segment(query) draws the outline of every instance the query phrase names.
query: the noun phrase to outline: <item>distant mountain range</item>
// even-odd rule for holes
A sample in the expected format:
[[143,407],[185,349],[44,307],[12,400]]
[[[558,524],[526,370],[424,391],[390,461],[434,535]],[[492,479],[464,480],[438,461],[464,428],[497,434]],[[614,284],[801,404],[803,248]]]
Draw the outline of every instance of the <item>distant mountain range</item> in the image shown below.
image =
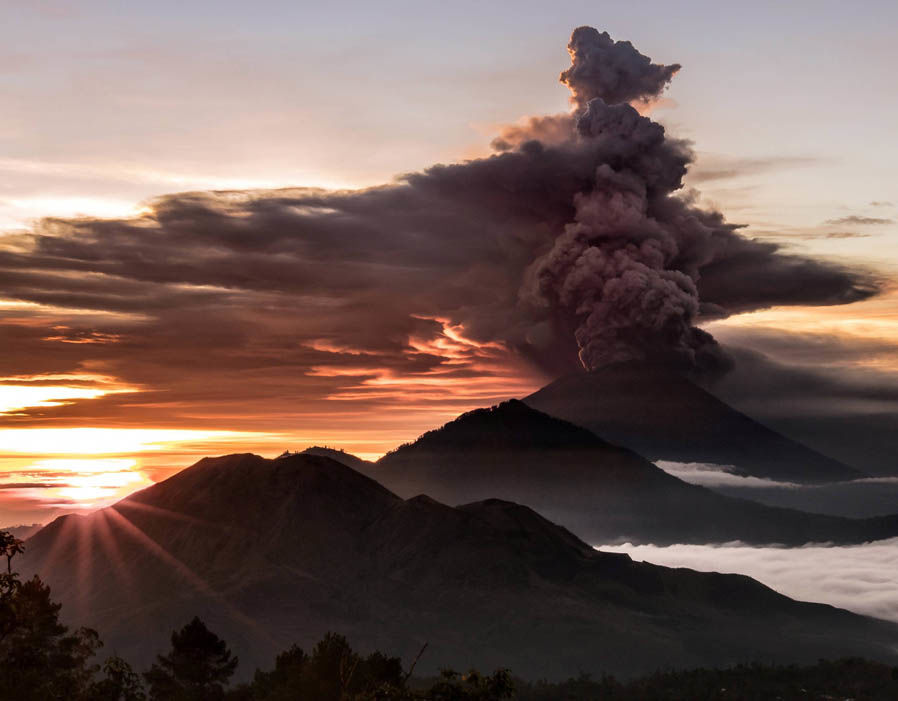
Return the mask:
[[[532,409],[520,401],[512,400],[492,408],[472,411],[371,463],[354,458],[350,464],[405,498],[425,493],[445,503],[459,504],[496,496],[527,505],[590,542],[712,543],[739,540],[749,543],[799,545],[811,542],[857,543],[898,536],[898,515],[864,519],[851,519],[765,506],[751,501],[724,496],[710,490],[681,481],[630,450],[609,444],[588,430]],[[346,453],[317,448],[312,450],[346,462]]]
[[[721,665],[750,661],[798,662],[856,654],[898,664],[898,626],[821,605],[795,602],[746,577],[695,572],[632,562],[627,556],[601,553],[523,505],[492,499],[451,508],[422,495],[405,501],[373,480],[326,456],[290,455],[273,461],[246,454],[204,460],[168,479],[91,515],[60,517],[27,540],[22,574],[36,571],[49,582],[68,622],[96,626],[112,650],[142,664],[167,645],[170,631],[198,613],[239,655],[244,676],[293,642],[308,646],[329,630],[344,633],[361,648],[378,648],[411,658],[426,640],[430,645],[417,670],[425,674],[445,665],[458,669],[508,667],[528,679],[608,672],[626,676],[669,666]],[[545,453],[547,441],[570,460],[526,463],[519,475],[535,469],[552,486],[562,477],[575,484],[590,467],[576,456],[599,453],[620,456],[620,477],[641,484],[652,471],[631,469],[643,463],[633,454],[606,445],[589,433],[515,404],[463,418],[419,440],[413,452],[440,455],[467,441],[482,454],[504,449],[509,436],[522,440],[521,450]],[[479,465],[455,464],[459,477],[471,475]],[[507,431],[468,431],[484,422]]]
[[741,474],[787,482],[818,483],[857,479],[865,476],[861,471],[819,453],[770,429],[731,407],[677,372],[658,365],[639,363],[621,363],[590,372],[582,372],[559,379],[524,399],[529,406],[588,429],[610,442],[629,448],[650,460],[707,463],[733,467]]

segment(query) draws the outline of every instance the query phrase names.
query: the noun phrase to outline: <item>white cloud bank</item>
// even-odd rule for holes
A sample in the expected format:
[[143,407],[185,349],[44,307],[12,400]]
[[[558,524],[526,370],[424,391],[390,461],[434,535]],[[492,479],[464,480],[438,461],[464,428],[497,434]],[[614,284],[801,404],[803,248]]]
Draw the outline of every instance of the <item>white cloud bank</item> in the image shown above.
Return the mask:
[[741,475],[734,466],[703,463],[687,463],[668,461],[657,461],[656,465],[668,473],[686,482],[712,489],[726,495],[758,501],[769,505],[855,518],[861,518],[898,513],[898,477],[874,477],[835,483],[806,485]]
[[668,461],[656,461],[656,465],[667,473],[692,484],[713,488],[718,487],[751,487],[796,488],[802,486],[796,483],[784,482],[738,474],[737,469],[733,466],[691,462],[687,463]]
[[866,615],[898,622],[898,538],[853,546],[838,546],[812,545],[796,548],[748,546],[736,543],[718,546],[681,544],[668,546],[622,544],[596,547],[604,551],[627,553],[635,560],[673,567],[685,567],[697,570],[746,574],[786,595],[799,600],[826,603]]

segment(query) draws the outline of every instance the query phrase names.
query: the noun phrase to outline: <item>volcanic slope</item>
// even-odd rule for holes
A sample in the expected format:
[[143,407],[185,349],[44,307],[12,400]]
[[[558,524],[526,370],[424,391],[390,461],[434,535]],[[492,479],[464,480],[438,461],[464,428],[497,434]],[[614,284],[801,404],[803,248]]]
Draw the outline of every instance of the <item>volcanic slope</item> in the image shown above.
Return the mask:
[[679,373],[659,365],[631,362],[607,366],[596,371],[576,373],[557,380],[522,400],[529,406],[588,429],[617,445],[625,446],[651,460],[708,463],[735,468],[741,474],[787,482],[818,483],[857,479],[866,476],[858,470],[819,453],[770,429],[731,407]]
[[722,665],[759,659],[786,663],[857,654],[898,664],[898,626],[821,605],[796,602],[744,576],[701,573],[632,562],[627,556],[601,553],[528,508],[494,498],[453,509],[422,495],[405,501],[372,480],[329,458],[297,454],[273,460],[245,454],[204,460],[170,478],[91,515],[61,517],[28,539],[23,574],[36,570],[50,584],[68,622],[97,626],[109,648],[142,665],[167,646],[170,631],[198,614],[233,646],[245,677],[257,665],[270,665],[275,653],[294,643],[308,647],[328,630],[341,632],[362,649],[381,649],[410,659],[425,641],[430,645],[417,670],[425,674],[447,665],[458,669],[508,667],[521,676],[559,678],[583,672],[631,675],[668,666]]
[[723,495],[675,478],[630,450],[610,444],[584,428],[532,409],[520,401],[512,400],[491,408],[472,411],[381,458],[367,473],[402,497],[425,493],[452,505],[496,496],[527,505],[553,521],[560,523],[591,543],[631,542],[672,543],[717,543],[738,540],[758,544],[802,545],[809,542],[858,543],[898,536],[898,515],[853,519],[778,508]]

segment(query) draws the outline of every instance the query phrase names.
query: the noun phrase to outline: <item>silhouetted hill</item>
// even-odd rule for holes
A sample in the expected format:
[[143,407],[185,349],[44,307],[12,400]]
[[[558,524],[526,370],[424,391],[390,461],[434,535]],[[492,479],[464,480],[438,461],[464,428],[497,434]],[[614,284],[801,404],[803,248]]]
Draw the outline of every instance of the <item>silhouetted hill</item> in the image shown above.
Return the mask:
[[311,446],[300,452],[301,454],[314,455],[331,458],[356,470],[364,473],[372,463],[362,459],[341,449],[336,449],[319,446]]
[[425,641],[430,644],[416,671],[426,675],[441,666],[494,668],[507,666],[529,677],[566,677],[581,671],[629,675],[666,666],[718,665],[758,659],[785,663],[856,653],[895,664],[898,627],[821,605],[795,602],[746,577],[675,570],[631,561],[627,556],[601,553],[525,507],[494,499],[452,508],[422,496],[404,501],[373,481],[328,458],[301,454],[270,461],[251,454],[204,460],[169,479],[91,515],[59,518],[28,540],[23,570],[38,570],[62,602],[69,623],[90,623],[98,628],[110,649],[141,663],[167,644],[169,632],[196,613],[233,645],[245,675],[293,642],[308,646],[330,629],[344,633],[365,647],[401,652],[408,662]]
[[578,373],[559,379],[524,399],[529,406],[586,428],[614,443],[631,449],[651,460],[710,463],[735,467],[743,474],[783,481],[814,483],[854,479],[865,475],[855,469],[815,451],[768,428],[729,406],[676,371],[649,364],[624,363],[606,367],[596,371]]
[[43,525],[39,523],[35,523],[30,525],[18,525],[5,527],[4,530],[10,533],[15,537],[23,540],[29,537],[38,531]]
[[426,493],[446,503],[457,504],[496,496],[528,505],[555,522],[561,523],[592,543],[627,541],[665,544],[681,542],[706,543],[739,540],[758,544],[778,543],[796,545],[812,542],[856,543],[898,536],[898,515],[866,519],[850,519],[766,506],[720,494],[679,480],[628,449],[611,445],[585,429],[535,410],[516,399],[492,408],[472,411],[381,458],[367,473],[401,496]]

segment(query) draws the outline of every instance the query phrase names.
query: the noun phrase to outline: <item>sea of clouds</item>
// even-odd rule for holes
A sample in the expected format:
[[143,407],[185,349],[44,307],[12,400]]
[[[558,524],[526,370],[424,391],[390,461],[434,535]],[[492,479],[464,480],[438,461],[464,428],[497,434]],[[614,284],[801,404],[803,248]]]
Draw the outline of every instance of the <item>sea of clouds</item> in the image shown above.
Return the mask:
[[800,600],[826,603],[858,613],[898,622],[898,538],[853,546],[832,546],[817,544],[794,548],[764,546],[758,547],[735,543],[720,545],[701,545],[681,544],[666,546],[621,544],[596,546],[600,550],[627,553],[635,560],[673,567],[683,567],[704,571],[746,574],[790,597]]

